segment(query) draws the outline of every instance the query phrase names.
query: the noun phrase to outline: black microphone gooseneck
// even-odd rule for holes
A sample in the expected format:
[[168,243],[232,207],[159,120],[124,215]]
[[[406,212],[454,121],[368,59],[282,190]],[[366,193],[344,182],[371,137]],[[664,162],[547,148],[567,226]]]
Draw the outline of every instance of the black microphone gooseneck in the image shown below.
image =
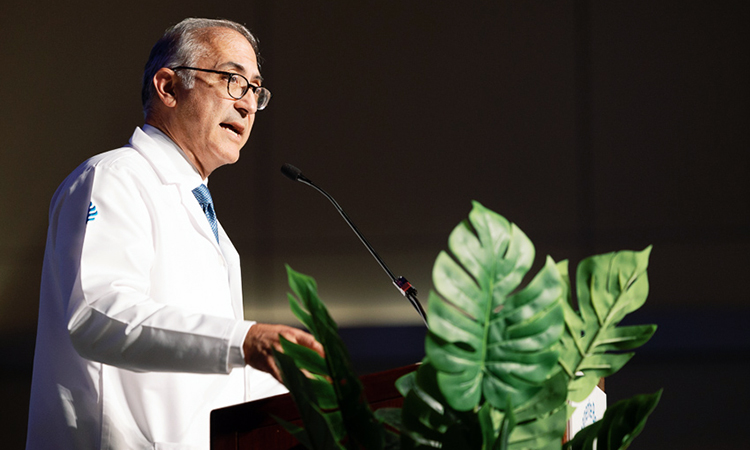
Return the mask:
[[393,283],[406,298],[407,298],[423,320],[428,327],[426,313],[417,298],[417,291],[403,276],[395,277],[372,247],[332,196],[316,185],[310,180],[302,175],[301,171],[293,165],[287,163],[282,166],[281,171],[285,176],[294,181],[299,181],[312,187],[326,197],[334,206],[382,268],[390,278]]

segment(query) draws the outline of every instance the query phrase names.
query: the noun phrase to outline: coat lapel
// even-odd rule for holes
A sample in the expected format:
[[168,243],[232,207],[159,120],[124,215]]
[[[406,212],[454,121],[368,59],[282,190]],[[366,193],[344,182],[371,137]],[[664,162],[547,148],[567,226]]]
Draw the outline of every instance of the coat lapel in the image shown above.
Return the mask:
[[194,227],[202,236],[210,241],[216,250],[224,257],[222,250],[214,235],[206,216],[192,192],[201,182],[200,176],[196,173],[191,173],[192,168],[179,149],[174,143],[163,137],[164,142],[158,142],[139,128],[137,128],[132,137],[130,143],[151,165],[156,173],[164,184],[175,185],[179,193],[182,204],[188,213]]
[[175,185],[179,193],[182,204],[189,216],[193,226],[205,239],[209,240],[226,264],[228,271],[228,279],[232,300],[232,308],[237,319],[243,319],[244,315],[240,263],[239,255],[219,222],[218,226],[220,244],[217,242],[206,216],[191,190],[201,183],[198,173],[192,173],[184,167],[180,167],[183,163],[190,165],[173,142],[164,137],[165,142],[158,142],[138,127],[134,133],[130,143],[152,166],[155,172],[164,184]]

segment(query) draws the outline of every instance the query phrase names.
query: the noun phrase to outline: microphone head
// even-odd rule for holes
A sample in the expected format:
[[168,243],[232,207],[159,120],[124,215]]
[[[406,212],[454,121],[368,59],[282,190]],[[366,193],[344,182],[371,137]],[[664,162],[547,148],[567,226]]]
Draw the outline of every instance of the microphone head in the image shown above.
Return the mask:
[[292,165],[286,162],[281,168],[281,172],[287,177],[293,181],[298,181],[301,176],[301,170]]

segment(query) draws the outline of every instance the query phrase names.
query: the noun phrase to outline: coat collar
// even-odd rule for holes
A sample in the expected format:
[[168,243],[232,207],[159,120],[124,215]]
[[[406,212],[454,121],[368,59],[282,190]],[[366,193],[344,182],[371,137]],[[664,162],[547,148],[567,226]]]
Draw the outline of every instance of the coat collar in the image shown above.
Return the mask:
[[185,184],[194,188],[202,183],[207,184],[208,180],[202,179],[198,171],[189,160],[181,148],[159,129],[149,125],[144,125],[143,129],[137,127],[129,143],[149,161],[159,175],[164,184]]

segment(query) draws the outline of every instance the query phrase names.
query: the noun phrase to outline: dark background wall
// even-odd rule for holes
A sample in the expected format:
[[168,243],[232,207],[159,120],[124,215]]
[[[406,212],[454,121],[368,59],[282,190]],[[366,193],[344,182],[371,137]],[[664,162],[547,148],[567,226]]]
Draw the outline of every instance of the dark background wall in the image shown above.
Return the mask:
[[324,198],[312,190],[284,179],[277,170],[285,162],[293,163],[337,198],[395,273],[407,276],[419,289],[426,304],[432,263],[455,225],[466,216],[474,199],[518,224],[535,243],[539,261],[544,254],[576,263],[589,254],[654,245],[649,271],[651,291],[647,304],[630,322],[660,324],[659,332],[625,369],[608,380],[609,402],[665,387],[665,396],[634,448],[744,448],[750,435],[744,421],[750,396],[745,378],[750,368],[749,304],[746,284],[750,246],[749,99],[750,11],[745,1],[566,1],[448,2],[444,1],[318,2],[265,1],[209,2],[4,2],[0,12],[0,187],[0,400],[2,448],[23,447],[48,201],[61,179],[86,157],[124,144],[142,120],[139,97],[141,71],[149,51],[165,27],[189,16],[226,17],[246,24],[261,38],[262,70],[274,97],[268,110],[261,112],[239,163],[216,171],[210,182],[219,217],[243,257],[247,316],[263,321],[295,323],[285,303],[284,262],[316,278],[362,372],[393,367],[421,359],[423,331],[416,316]]

